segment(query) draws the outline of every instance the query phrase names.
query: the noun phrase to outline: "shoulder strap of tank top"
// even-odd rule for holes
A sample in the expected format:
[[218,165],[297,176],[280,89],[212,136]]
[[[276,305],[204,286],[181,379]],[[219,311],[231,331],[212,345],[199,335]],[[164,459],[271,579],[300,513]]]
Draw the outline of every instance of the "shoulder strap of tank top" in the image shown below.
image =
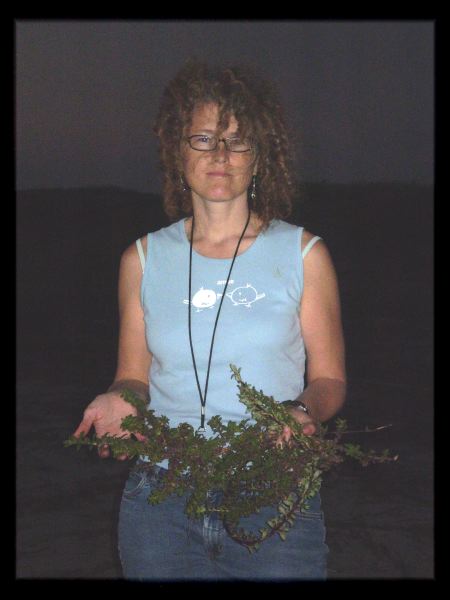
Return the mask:
[[304,259],[308,253],[315,243],[321,239],[323,239],[322,238],[318,236],[314,236],[309,242],[306,246],[302,252],[302,258]]
[[136,242],[137,248],[141,264],[142,270],[142,272],[144,272],[145,264],[145,258],[141,240],[140,238],[136,240]]

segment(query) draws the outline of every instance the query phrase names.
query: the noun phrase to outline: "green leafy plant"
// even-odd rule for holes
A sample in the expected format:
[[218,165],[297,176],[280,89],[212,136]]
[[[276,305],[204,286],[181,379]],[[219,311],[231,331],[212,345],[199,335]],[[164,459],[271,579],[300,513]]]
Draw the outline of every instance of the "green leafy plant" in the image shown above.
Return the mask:
[[[129,416],[122,420],[121,429],[145,435],[146,441],[138,441],[135,437],[113,436],[105,435],[101,437],[73,436],[65,441],[65,446],[80,446],[98,447],[108,443],[114,457],[126,454],[130,457],[146,456],[146,469],[168,458],[168,472],[148,498],[149,503],[157,504],[172,494],[187,495],[186,514],[192,518],[198,518],[209,512],[219,512],[229,536],[252,552],[256,551],[265,540],[276,534],[284,540],[299,513],[308,507],[308,500],[316,494],[321,485],[323,473],[347,458],[354,459],[364,466],[369,464],[397,460],[398,456],[390,456],[386,449],[382,454],[363,451],[359,445],[341,443],[342,435],[349,433],[345,419],[335,419],[336,430],[330,433],[327,427],[319,424],[315,436],[305,436],[301,425],[291,415],[285,406],[242,380],[240,370],[231,364],[232,377],[237,381],[240,399],[255,422],[248,418],[238,422],[230,421],[225,425],[217,414],[207,422],[214,434],[208,439],[185,422],[172,429],[166,416],[156,417],[146,403],[129,390],[124,390],[121,397],[137,408],[137,416]],[[267,506],[277,506],[277,513],[257,533],[244,530],[239,525],[240,520]],[[287,424],[293,432],[289,443],[274,445],[274,437],[279,436]],[[216,505],[208,505],[207,492],[213,489],[221,492],[221,502]]]

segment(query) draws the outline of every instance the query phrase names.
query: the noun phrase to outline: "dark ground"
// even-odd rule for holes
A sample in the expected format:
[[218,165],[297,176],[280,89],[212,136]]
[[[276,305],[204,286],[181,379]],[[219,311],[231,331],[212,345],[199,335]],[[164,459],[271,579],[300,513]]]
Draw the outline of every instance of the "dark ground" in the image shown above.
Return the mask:
[[[120,254],[137,237],[167,224],[156,197],[118,189],[48,190],[21,192],[17,198],[17,464],[16,578],[41,579],[107,579],[122,578],[116,547],[116,526],[121,490],[129,465],[110,459],[101,461],[94,453],[63,447],[63,441],[76,429],[86,405],[111,384],[115,369],[117,334],[117,278]],[[291,220],[325,239],[333,257],[339,279],[346,342],[349,387],[347,403],[341,415],[353,430],[392,423],[392,427],[378,433],[352,435],[353,442],[378,449],[389,448],[400,455],[398,462],[366,467],[349,463],[326,475],[322,490],[328,537],[330,579],[434,579],[433,303],[433,191],[431,187],[396,185],[336,186],[317,184],[307,186]]]

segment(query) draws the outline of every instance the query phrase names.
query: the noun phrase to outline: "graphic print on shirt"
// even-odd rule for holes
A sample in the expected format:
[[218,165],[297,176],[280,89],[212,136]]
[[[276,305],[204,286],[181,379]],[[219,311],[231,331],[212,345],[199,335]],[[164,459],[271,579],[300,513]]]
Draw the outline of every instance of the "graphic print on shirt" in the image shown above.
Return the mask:
[[231,292],[227,292],[226,296],[229,297],[235,306],[239,305],[243,305],[251,309],[251,304],[265,297],[265,293],[259,294],[255,288],[251,284],[247,283],[247,284],[244,288],[243,286],[236,288]]
[[[213,308],[217,301],[223,294],[218,294],[213,290],[209,289],[205,289],[202,287],[193,296],[191,304],[197,309],[196,312],[200,312],[204,309],[209,308],[209,309]],[[182,303],[188,304],[189,300],[184,299]]]
[[[238,306],[242,305],[251,308],[253,303],[265,297],[266,293],[258,293],[255,287],[248,283],[246,286],[240,286],[226,293],[226,295],[231,301],[233,306]],[[206,309],[212,309],[224,294],[218,293],[213,290],[202,286],[194,295],[191,302],[192,306],[196,307],[196,312],[200,312]],[[226,281],[219,280],[216,285],[225,285]],[[184,304],[189,304],[189,300],[185,299],[183,301]],[[229,283],[235,283],[232,279]]]

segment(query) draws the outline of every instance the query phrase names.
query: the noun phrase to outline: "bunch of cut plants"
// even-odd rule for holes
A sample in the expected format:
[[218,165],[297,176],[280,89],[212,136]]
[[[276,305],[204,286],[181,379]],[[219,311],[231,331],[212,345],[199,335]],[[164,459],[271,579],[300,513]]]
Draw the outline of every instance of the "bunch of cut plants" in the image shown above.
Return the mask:
[[[147,499],[150,504],[160,503],[173,494],[186,497],[185,513],[192,519],[203,517],[207,512],[219,512],[228,535],[251,552],[257,551],[266,540],[277,534],[284,541],[299,514],[308,508],[308,502],[320,489],[324,473],[348,459],[355,460],[363,466],[398,460],[398,455],[391,455],[389,451],[363,450],[360,445],[342,442],[342,437],[349,433],[346,421],[338,418],[334,421],[335,429],[319,424],[313,436],[303,434],[302,427],[289,412],[287,406],[242,380],[240,368],[230,364],[231,376],[237,381],[239,399],[245,406],[250,418],[224,423],[219,415],[214,416],[207,422],[214,435],[207,437],[185,422],[171,428],[167,416],[156,416],[143,400],[130,390],[123,390],[121,396],[137,409],[137,415],[124,418],[121,424],[124,436],[72,436],[63,443],[67,446],[98,448],[108,444],[114,458],[126,454],[129,458],[144,457],[145,463],[140,462],[138,469],[152,468],[164,460],[168,461],[167,472]],[[276,512],[258,532],[246,530],[240,526],[241,519],[250,516],[267,506],[276,507]],[[281,435],[287,425],[291,430],[289,443],[275,444],[273,440]],[[220,504],[208,505],[208,490],[220,491]],[[140,434],[139,440],[132,434]]]

